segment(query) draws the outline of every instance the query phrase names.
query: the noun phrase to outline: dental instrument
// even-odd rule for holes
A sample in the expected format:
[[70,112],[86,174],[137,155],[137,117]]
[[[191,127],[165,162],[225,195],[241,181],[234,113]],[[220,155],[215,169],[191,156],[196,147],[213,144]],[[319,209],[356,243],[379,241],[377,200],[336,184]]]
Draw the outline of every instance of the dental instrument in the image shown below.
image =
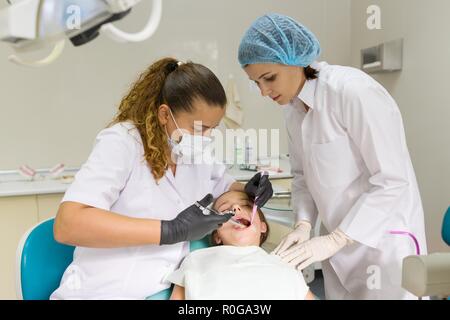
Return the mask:
[[[212,203],[205,207],[200,204],[199,202],[195,202],[195,205],[201,210],[204,215],[209,215],[212,213],[219,215],[221,215],[230,214],[234,216],[235,214],[233,210],[228,210],[220,213],[212,208],[213,203]],[[233,224],[237,226],[239,226],[243,228],[247,226],[239,221],[235,220],[232,217],[229,221]]]

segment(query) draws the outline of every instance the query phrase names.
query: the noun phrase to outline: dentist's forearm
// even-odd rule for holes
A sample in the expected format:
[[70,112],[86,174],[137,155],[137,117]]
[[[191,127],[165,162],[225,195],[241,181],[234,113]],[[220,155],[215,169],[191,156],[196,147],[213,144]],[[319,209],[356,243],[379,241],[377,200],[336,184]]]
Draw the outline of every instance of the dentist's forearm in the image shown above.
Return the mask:
[[61,205],[55,220],[54,231],[55,240],[61,243],[77,246],[96,248],[111,248],[137,246],[155,244],[159,244],[161,232],[161,221],[157,220],[133,218],[74,202],[64,202]]

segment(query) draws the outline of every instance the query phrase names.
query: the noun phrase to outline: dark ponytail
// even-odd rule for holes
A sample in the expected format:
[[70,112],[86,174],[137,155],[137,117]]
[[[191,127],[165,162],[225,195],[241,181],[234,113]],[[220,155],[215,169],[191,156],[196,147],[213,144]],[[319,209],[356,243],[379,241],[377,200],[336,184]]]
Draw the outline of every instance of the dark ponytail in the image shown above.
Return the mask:
[[304,68],[305,76],[307,80],[310,80],[317,79],[317,77],[318,71],[315,69],[309,66],[308,66]]

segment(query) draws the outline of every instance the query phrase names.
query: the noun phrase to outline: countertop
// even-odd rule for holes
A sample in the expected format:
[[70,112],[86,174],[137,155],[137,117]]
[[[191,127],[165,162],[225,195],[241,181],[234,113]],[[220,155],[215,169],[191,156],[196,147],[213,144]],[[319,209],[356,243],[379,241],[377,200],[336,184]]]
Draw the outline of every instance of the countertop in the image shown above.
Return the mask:
[[53,178],[48,175],[48,169],[35,170],[38,172],[37,176],[33,181],[20,175],[18,171],[0,171],[0,197],[21,196],[31,195],[64,193],[72,182],[74,176],[79,169],[77,168],[71,168],[65,170],[60,176]]
[[[29,180],[19,174],[19,172],[14,170],[4,171],[0,171],[0,197],[21,196],[32,195],[64,193],[70,185],[73,180],[73,177],[80,168],[67,168],[60,176],[53,178],[48,175],[49,169],[42,169],[36,170],[39,176],[33,180]],[[278,167],[283,171],[279,172],[275,172],[269,171],[269,175],[271,179],[278,179],[291,178],[289,160],[287,156],[281,156]],[[247,181],[257,172],[240,170],[237,165],[232,167],[228,167],[228,171],[237,181]]]

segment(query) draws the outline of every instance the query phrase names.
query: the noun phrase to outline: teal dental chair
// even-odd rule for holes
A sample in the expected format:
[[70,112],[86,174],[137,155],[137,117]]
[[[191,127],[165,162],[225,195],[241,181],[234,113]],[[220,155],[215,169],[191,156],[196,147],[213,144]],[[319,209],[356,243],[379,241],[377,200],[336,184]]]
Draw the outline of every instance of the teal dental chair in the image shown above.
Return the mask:
[[[446,298],[450,301],[450,252],[439,252],[426,255],[414,256],[409,256],[403,259],[403,264],[402,287],[419,297],[423,297],[432,296],[440,298]],[[446,244],[450,246],[450,206],[444,215],[442,230],[442,238]]]
[[[52,218],[36,225],[29,231],[23,235],[17,249],[16,258],[16,287],[17,297],[22,300],[48,300],[51,294],[59,287],[61,279],[65,270],[73,260],[73,254],[75,247],[61,244],[55,241],[53,234],[54,219]],[[208,236],[200,240],[190,242],[190,251],[208,247],[209,241]],[[160,300],[169,299],[173,288],[169,288],[147,298],[150,300]]]
[[444,219],[442,229],[442,237],[446,244],[450,246],[450,207],[449,207],[444,217]]

